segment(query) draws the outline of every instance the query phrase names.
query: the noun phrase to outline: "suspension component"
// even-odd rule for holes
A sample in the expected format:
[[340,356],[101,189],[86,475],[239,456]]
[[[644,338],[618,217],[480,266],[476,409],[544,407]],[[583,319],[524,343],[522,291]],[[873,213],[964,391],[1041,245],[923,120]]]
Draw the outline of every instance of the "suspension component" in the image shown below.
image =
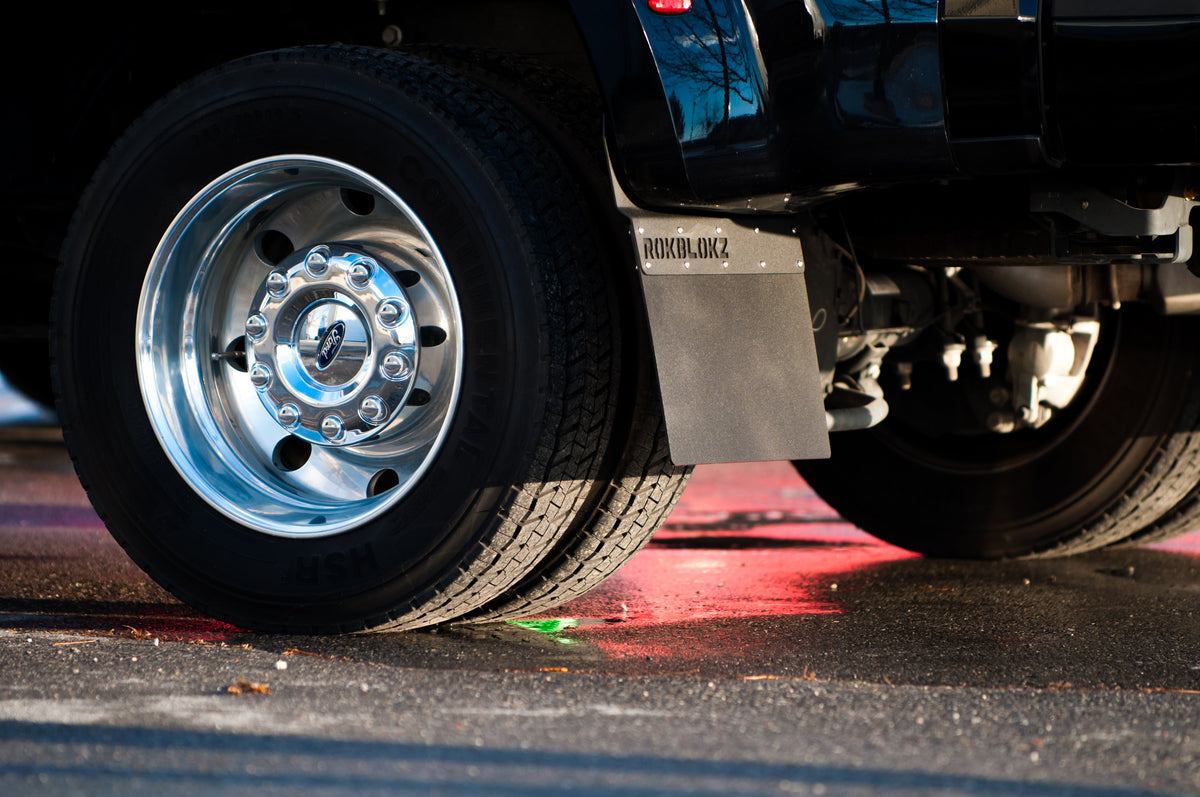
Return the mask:
[[1040,427],[1049,421],[1055,410],[1066,408],[1082,385],[1086,368],[1099,335],[1100,323],[1092,318],[1074,317],[1055,322],[1018,322],[1008,348],[1008,356],[1012,388],[1011,405],[1016,414],[1017,427]]

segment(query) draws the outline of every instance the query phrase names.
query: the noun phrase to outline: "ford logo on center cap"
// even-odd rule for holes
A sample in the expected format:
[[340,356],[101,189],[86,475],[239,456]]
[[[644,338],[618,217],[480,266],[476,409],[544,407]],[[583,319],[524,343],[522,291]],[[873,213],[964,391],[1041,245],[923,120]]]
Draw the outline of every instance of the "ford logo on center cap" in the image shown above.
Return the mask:
[[317,368],[322,371],[328,368],[336,358],[341,348],[345,338],[346,326],[344,322],[338,321],[328,328],[321,337],[319,342],[316,363]]

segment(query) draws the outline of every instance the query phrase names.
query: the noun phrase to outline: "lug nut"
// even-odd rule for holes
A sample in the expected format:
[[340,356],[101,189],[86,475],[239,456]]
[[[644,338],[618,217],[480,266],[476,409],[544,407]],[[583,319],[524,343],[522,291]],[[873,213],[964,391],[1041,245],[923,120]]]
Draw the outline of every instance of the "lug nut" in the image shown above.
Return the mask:
[[386,417],[387,413],[387,406],[381,397],[371,395],[365,398],[361,403],[359,413],[363,420],[373,425],[381,423]]
[[310,275],[314,277],[319,277],[324,275],[328,269],[328,258],[331,251],[324,245],[312,248],[306,257],[305,262],[305,268]]
[[344,427],[341,419],[337,416],[332,414],[324,417],[320,425],[320,431],[323,437],[331,441],[335,440],[342,436]]
[[348,271],[349,282],[355,287],[360,289],[367,287],[370,281],[374,265],[373,261],[364,258],[358,261],[351,266]]
[[264,390],[269,386],[272,380],[272,374],[269,368],[265,365],[261,363],[255,363],[251,368],[249,372],[250,381],[255,388],[259,390]]
[[381,303],[377,310],[377,317],[380,324],[389,328],[394,327],[404,318],[406,307],[394,299],[389,299]]
[[381,367],[381,374],[390,381],[403,381],[409,378],[412,370],[412,364],[407,355],[399,351],[392,351],[385,356]]
[[266,286],[269,294],[274,297],[278,298],[284,296],[288,291],[289,282],[288,278],[285,274],[276,271],[271,273],[266,280]]
[[266,333],[268,325],[265,317],[260,314],[255,314],[247,319],[245,327],[247,336],[252,340],[257,341],[262,339]]
[[289,429],[295,427],[300,419],[300,409],[294,405],[289,403],[284,405],[277,411],[276,418],[279,424],[285,428]]

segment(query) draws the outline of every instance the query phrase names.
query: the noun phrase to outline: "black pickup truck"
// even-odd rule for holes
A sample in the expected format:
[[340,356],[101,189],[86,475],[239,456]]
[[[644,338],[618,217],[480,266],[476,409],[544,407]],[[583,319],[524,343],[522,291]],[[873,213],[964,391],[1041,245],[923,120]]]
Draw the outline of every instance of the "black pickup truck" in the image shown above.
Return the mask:
[[147,572],[186,602],[229,622],[258,629],[329,632],[509,618],[547,609],[592,587],[627,560],[663,521],[697,462],[791,459],[820,496],[864,530],[926,555],[995,558],[1056,555],[1162,539],[1200,524],[1200,288],[1190,222],[1200,183],[1200,2],[1193,0],[331,0],[20,6],[34,17],[10,29],[5,49],[3,217],[6,286],[0,370],[35,394],[51,392],[82,482],[113,534]]

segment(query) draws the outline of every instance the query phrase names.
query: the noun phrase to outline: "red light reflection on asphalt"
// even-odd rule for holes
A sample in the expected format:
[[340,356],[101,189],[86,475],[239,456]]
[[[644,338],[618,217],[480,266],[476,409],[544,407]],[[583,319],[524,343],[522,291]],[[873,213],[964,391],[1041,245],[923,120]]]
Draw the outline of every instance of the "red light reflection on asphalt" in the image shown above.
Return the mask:
[[834,598],[839,574],[914,555],[880,543],[849,543],[814,539],[812,528],[795,529],[789,539],[787,528],[771,532],[780,547],[742,549],[725,546],[738,541],[739,536],[717,533],[685,536],[688,548],[663,548],[680,540],[681,532],[663,532],[607,584],[557,610],[556,615],[611,620],[639,624],[660,624],[715,618],[731,618],[766,615],[827,614],[842,611]]
[[[801,480],[787,462],[699,467],[678,506],[654,540],[613,578],[589,594],[538,617],[563,619],[566,624],[546,626],[565,641],[586,639],[614,658],[634,655],[681,657],[680,633],[697,633],[697,643],[711,651],[715,644],[746,644],[750,618],[839,613],[843,611],[836,598],[838,578],[855,571],[915,555],[870,537],[838,518]],[[653,628],[672,628],[671,639],[655,642]]]
[[1200,533],[1194,531],[1189,534],[1146,547],[1154,550],[1200,557]]

